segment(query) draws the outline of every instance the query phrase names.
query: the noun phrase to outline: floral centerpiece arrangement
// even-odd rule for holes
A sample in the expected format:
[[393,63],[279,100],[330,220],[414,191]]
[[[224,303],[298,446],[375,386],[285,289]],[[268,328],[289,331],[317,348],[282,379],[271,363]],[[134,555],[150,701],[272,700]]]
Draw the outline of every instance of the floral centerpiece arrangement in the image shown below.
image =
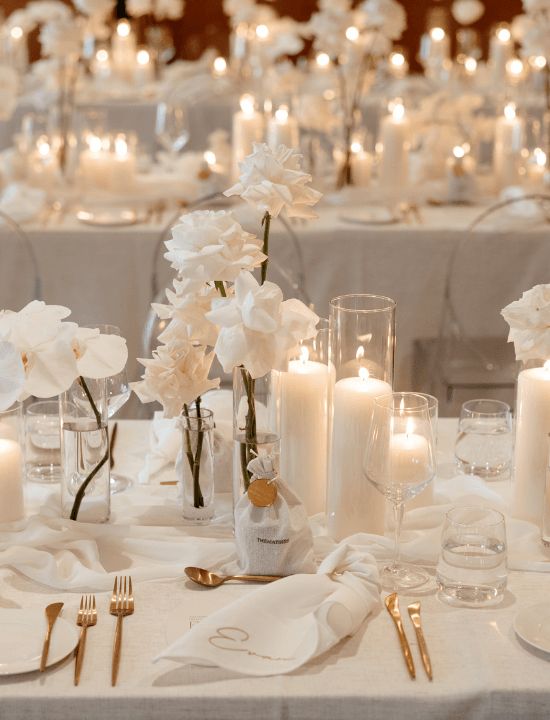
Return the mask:
[[97,420],[97,428],[105,432],[105,453],[80,485],[75,494],[70,516],[73,521],[77,519],[80,506],[90,483],[99,470],[108,463],[109,456],[107,428],[100,423],[99,413],[88,386],[89,380],[100,380],[121,372],[127,362],[127,350],[125,338],[113,335],[103,335],[97,329],[81,328],[76,323],[65,321],[71,311],[64,306],[48,305],[41,301],[33,301],[18,312],[7,310],[0,311],[0,411],[8,409],[14,404],[32,396],[39,398],[52,398],[65,392],[76,382],[81,387],[82,395],[90,406],[92,415]]
[[[285,370],[288,354],[300,341],[314,336],[318,317],[297,299],[284,300],[281,288],[267,280],[271,220],[284,211],[290,216],[305,218],[315,217],[310,208],[320,199],[320,194],[309,186],[311,177],[300,170],[301,155],[283,146],[274,151],[264,144],[255,144],[253,152],[242,162],[240,181],[224,194],[237,195],[262,212],[263,240],[245,231],[229,211],[196,211],[183,216],[173,229],[166,256],[178,274],[172,289],[167,291],[168,304],[153,306],[159,316],[170,321],[159,338],[161,345],[153,352],[153,358],[139,361],[146,367],[143,379],[132,387],[144,402],[156,400],[162,404],[166,416],[186,415],[192,401],[200,417],[200,395],[220,382],[207,377],[215,354],[226,373],[238,368],[247,393],[246,436],[252,453],[256,433],[255,380],[274,369]],[[200,504],[201,498],[197,457],[186,453],[189,464],[194,468],[194,502]],[[252,458],[243,456],[241,466],[245,490],[250,482],[247,467]],[[259,280],[252,274],[259,270]]]
[[398,40],[406,28],[406,14],[402,5],[395,0],[366,0],[353,10],[351,0],[319,0],[319,9],[305,26],[304,35],[313,38],[313,46],[316,51],[325,53],[329,56],[337,71],[340,88],[344,158],[337,181],[339,189],[351,183],[351,148],[354,134],[360,123],[360,115],[365,93],[372,82],[375,70],[381,59],[389,55],[393,41]]

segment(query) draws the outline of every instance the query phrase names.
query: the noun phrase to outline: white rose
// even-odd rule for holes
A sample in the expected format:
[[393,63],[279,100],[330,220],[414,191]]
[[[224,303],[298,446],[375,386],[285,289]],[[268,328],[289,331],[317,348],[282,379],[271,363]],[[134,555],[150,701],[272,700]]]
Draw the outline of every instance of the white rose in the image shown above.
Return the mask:
[[524,292],[521,299],[511,303],[500,312],[510,327],[508,340],[514,343],[517,360],[542,360],[550,359],[550,284],[534,286],[531,290]]

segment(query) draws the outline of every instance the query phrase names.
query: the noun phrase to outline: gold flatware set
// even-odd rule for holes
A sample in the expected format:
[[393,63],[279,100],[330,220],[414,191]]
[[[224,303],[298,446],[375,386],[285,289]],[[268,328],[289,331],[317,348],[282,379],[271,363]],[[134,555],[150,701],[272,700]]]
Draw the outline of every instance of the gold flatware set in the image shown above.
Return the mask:
[[[119,671],[122,643],[122,636],[123,618],[134,614],[134,601],[131,576],[115,578],[109,609],[110,614],[117,617],[112,657],[111,674],[111,685],[116,686]],[[75,657],[74,684],[79,684],[86,646],[87,629],[97,624],[98,615],[95,595],[82,595],[76,621],[81,630],[78,644],[74,652]],[[48,605],[45,609],[47,628],[43,643],[40,667],[42,673],[46,668],[52,630],[56,620],[63,607],[63,602]]]
[[[387,610],[394,622],[398,635],[401,648],[411,680],[416,678],[414,662],[403,624],[399,604],[398,595],[394,592],[386,597],[385,604]],[[420,602],[418,601],[408,605],[408,613],[414,628],[422,661],[426,674],[430,681],[433,679],[432,665],[422,627],[420,615]]]

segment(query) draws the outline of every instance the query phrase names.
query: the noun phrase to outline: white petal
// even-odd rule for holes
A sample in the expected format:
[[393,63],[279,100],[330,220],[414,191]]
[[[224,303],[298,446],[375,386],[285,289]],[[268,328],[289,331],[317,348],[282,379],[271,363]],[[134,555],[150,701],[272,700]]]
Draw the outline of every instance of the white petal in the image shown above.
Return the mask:
[[77,359],[78,374],[82,376],[96,379],[109,377],[121,373],[127,363],[128,353],[126,340],[120,336],[99,334],[86,338],[80,346],[82,356]]
[[20,396],[23,390],[25,379],[25,375],[24,368],[20,353],[11,343],[4,341],[0,341],[0,411],[8,409]]

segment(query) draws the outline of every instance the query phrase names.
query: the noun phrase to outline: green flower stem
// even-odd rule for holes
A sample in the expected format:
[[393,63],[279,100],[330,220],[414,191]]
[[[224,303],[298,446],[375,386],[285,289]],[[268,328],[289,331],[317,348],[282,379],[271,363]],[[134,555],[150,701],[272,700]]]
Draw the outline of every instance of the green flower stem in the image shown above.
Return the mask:
[[193,467],[194,506],[196,508],[204,507],[204,500],[200,486],[200,467],[204,433],[202,428],[201,409],[201,401],[200,396],[196,399],[195,403],[197,414],[198,427],[197,440],[197,447]]
[[262,225],[264,229],[263,246],[262,251],[266,257],[261,266],[261,284],[263,285],[266,280],[267,275],[267,271],[269,259],[269,235],[270,231],[271,215],[267,211],[262,219]]
[[[71,520],[77,520],[80,507],[86,492],[86,490],[90,483],[109,459],[109,443],[108,426],[102,429],[104,430],[107,442],[107,450],[103,457],[100,461],[85,479],[77,491],[70,515]],[[96,419],[98,429],[101,430],[101,416],[88,387],[83,377],[81,375],[78,380],[89,402]]]
[[248,470],[248,463],[257,456],[257,431],[255,405],[255,381],[244,367],[240,367],[241,374],[247,397],[247,413],[245,421],[245,443],[241,443],[240,451],[241,469],[245,491],[248,491],[251,475]]
[[214,281],[215,288],[216,288],[222,297],[227,297],[226,289],[223,281]]

